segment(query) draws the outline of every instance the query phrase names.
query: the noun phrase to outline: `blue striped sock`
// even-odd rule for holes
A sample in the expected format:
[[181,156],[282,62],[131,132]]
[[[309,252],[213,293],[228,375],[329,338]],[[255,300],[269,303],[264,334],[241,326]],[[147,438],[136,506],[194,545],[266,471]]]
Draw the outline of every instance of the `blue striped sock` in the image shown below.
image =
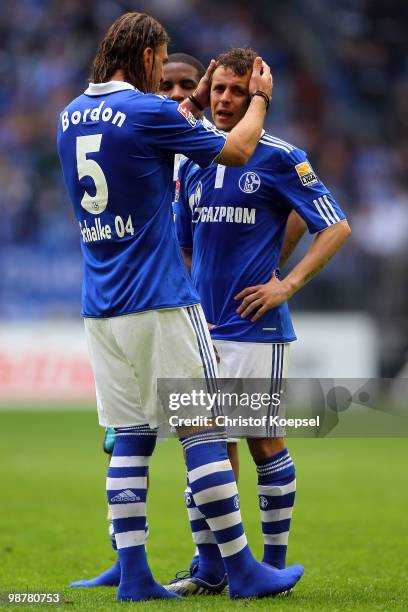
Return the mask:
[[[117,552],[117,548],[112,518],[108,518],[108,529],[109,537],[112,548],[115,552]],[[147,540],[149,533],[149,528],[147,523],[146,521],[145,531],[146,535],[145,539]]]
[[147,561],[145,549],[146,529],[146,501],[148,465],[156,443],[157,429],[151,429],[147,424],[128,428],[117,428],[114,448],[109,467],[106,486],[110,513],[112,517],[116,543],[121,569],[121,576],[117,599],[123,601],[138,601],[146,599],[174,597],[154,581]]
[[112,517],[111,519],[110,517],[109,522],[108,529],[111,545],[114,551],[117,551],[116,541],[115,536]]
[[230,582],[236,577],[245,573],[249,573],[253,570],[255,561],[249,548],[243,527],[239,507],[239,497],[233,471],[227,454],[226,435],[214,430],[209,430],[188,437],[181,440],[186,453],[186,460],[188,471],[188,478],[196,506],[205,518],[209,527],[213,531],[219,547]]
[[[144,548],[145,538],[147,480],[148,465],[156,442],[157,432],[146,425],[132,428],[117,429],[115,445],[108,470],[107,487],[108,501],[114,529],[116,544],[122,568],[122,578],[127,579],[128,572],[132,573],[132,564],[129,568],[128,556],[133,553],[135,548]],[[149,571],[146,560],[139,571]]]
[[285,567],[287,547],[291,518],[294,504],[296,487],[295,470],[294,464],[287,448],[266,460],[257,463],[259,503],[261,512],[262,528],[264,543],[264,554],[263,561],[280,569]]
[[204,516],[195,503],[191,488],[187,479],[187,486],[185,492],[185,501],[191,528],[193,540],[196,546],[199,557],[199,563],[198,570],[194,575],[203,579],[211,584],[216,584],[225,576],[225,570],[222,558],[214,535],[206,521]]

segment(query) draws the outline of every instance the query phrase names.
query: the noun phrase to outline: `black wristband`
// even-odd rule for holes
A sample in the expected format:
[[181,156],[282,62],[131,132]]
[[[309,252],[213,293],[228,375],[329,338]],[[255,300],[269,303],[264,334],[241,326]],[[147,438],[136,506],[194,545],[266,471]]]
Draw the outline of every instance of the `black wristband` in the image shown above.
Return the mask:
[[201,111],[204,111],[204,108],[194,95],[193,94],[189,96],[189,100]]
[[266,111],[267,113],[269,108],[270,102],[270,100],[267,94],[264,92],[260,90],[258,90],[252,94],[251,95],[252,99],[255,96],[259,96],[263,98],[265,102],[266,107]]

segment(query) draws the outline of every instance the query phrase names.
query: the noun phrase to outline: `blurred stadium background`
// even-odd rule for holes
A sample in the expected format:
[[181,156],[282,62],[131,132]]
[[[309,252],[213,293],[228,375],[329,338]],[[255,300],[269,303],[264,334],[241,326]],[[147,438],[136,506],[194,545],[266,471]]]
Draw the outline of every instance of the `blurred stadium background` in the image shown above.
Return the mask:
[[[299,340],[292,353],[292,376],[340,377],[393,377],[404,371],[408,346],[408,3],[401,0],[250,0],[154,0],[134,2],[104,0],[0,0],[0,394],[4,498],[0,507],[1,539],[0,589],[62,590],[76,610],[112,610],[114,592],[73,592],[66,588],[71,580],[96,575],[114,560],[106,536],[104,482],[106,458],[101,451],[102,432],[96,425],[93,384],[79,316],[81,271],[78,230],[62,182],[55,146],[58,115],[68,101],[84,90],[96,44],[109,24],[125,10],[143,10],[163,21],[171,37],[170,52],[184,51],[205,61],[230,46],[253,46],[272,66],[275,85],[267,128],[304,149],[350,218],[353,237],[329,266],[291,301]],[[289,562],[302,561],[307,571],[296,595],[286,601],[232,602],[217,600],[218,609],[365,610],[407,610],[406,575],[406,525],[407,489],[403,487],[407,461],[406,440],[291,439],[290,450],[296,462],[299,485]],[[175,441],[159,445],[152,467],[149,555],[156,577],[164,581],[190,560],[192,548],[183,506],[184,468]],[[245,523],[255,555],[262,554],[253,467],[243,443],[240,488]],[[290,265],[306,250],[310,238],[306,237]],[[200,610],[215,610],[213,599],[200,603]],[[137,609],[162,610],[161,604],[150,603]],[[189,601],[179,606],[180,610],[192,609]],[[34,410],[47,406],[49,413]],[[165,517],[160,510],[165,500]]]
[[[113,0],[2,0],[0,7],[0,195],[2,218],[0,229],[0,395],[3,399],[92,398],[92,383],[83,342],[79,313],[81,270],[78,232],[63,185],[55,148],[57,116],[68,101],[84,90],[91,60],[101,35],[116,16],[129,9],[149,12],[165,24],[171,37],[170,51],[189,52],[206,62],[215,54],[231,46],[252,46],[270,63],[276,86],[266,126],[275,134],[305,149],[321,176],[349,216],[353,232],[350,241],[329,266],[291,301],[300,342],[293,352],[292,376],[396,376],[406,363],[408,344],[408,51],[408,4],[402,0],[337,0],[274,2],[267,0],[223,0],[222,7],[215,0],[155,0],[132,2]],[[291,264],[305,251],[310,239],[306,236]]]

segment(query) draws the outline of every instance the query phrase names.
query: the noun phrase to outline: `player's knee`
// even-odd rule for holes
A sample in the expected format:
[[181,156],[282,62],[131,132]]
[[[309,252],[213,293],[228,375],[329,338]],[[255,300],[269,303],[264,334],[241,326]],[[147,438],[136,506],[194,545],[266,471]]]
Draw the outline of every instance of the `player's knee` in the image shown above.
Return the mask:
[[249,449],[254,461],[260,461],[265,460],[269,458],[275,454],[281,451],[285,448],[285,438],[248,438],[247,441]]
[[227,446],[227,450],[229,459],[235,476],[236,481],[238,482],[239,474],[239,460],[238,447],[237,442],[232,442],[228,441]]

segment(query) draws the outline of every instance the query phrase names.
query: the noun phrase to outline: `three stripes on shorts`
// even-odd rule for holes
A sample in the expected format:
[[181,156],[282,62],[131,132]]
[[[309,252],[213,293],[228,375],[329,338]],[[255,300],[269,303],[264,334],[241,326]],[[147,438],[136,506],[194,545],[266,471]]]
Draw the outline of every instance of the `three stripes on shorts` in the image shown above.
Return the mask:
[[[203,320],[202,309],[196,305],[186,307],[186,310],[195,333],[201,359],[207,387],[207,392],[211,394],[216,394],[218,389],[217,376],[217,368],[213,349],[206,322]],[[221,413],[219,408],[216,403],[211,412],[214,416]]]

